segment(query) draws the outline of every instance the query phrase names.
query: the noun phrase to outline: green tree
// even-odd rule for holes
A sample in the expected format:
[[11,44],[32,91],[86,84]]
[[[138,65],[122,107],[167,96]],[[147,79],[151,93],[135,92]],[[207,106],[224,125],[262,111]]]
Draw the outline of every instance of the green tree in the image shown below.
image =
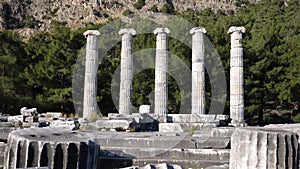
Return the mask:
[[24,50],[24,45],[21,41],[17,34],[10,31],[5,32],[0,32],[0,42],[1,40],[0,48],[0,105],[1,109],[0,112],[3,113],[16,114],[19,112],[20,104],[24,98],[22,98],[22,93],[23,91],[21,86],[24,83],[19,73],[23,71],[25,62],[23,61],[26,56]]
[[72,100],[72,94],[71,81],[74,65],[78,55],[78,50],[82,47],[85,42],[82,34],[84,30],[72,31],[63,23],[52,21],[51,27],[51,32],[46,34],[41,34],[37,40],[34,36],[31,40],[28,47],[28,53],[31,57],[30,63],[26,68],[24,75],[26,77],[28,86],[34,91],[33,96],[36,102],[42,111],[60,111],[64,113],[74,113],[74,110]]

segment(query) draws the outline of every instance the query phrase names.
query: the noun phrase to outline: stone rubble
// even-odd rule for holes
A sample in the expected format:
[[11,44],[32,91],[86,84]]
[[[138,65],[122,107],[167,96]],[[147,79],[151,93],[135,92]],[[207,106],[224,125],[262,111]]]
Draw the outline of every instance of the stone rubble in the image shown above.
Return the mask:
[[151,105],[141,105],[139,108],[139,112],[140,114],[144,114],[145,113],[150,114]]
[[134,166],[130,167],[122,168],[120,169],[183,169],[182,167],[178,165],[174,165],[163,163],[161,164],[149,164],[143,167]]
[[26,107],[22,107],[20,110],[21,115],[26,116],[34,116],[38,114],[37,109],[37,108],[26,109],[28,108]]

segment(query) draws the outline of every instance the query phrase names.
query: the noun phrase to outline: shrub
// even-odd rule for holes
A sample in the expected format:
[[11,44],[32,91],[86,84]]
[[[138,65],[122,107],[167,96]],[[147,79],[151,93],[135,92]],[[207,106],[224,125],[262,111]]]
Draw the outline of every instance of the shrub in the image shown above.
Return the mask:
[[145,4],[145,0],[138,0],[134,5],[135,9],[139,9],[138,10],[142,8]]
[[59,7],[56,8],[52,11],[50,11],[50,15],[53,16],[55,16],[59,9]]
[[158,8],[157,5],[153,5],[150,9],[150,11],[154,12],[158,12]]
[[24,21],[24,26],[30,28],[35,28],[37,26],[39,22],[36,20],[35,19],[33,16],[27,16]]
[[168,4],[164,4],[161,9],[161,12],[164,13],[169,14],[173,14],[174,13],[174,9],[172,5]]
[[102,14],[104,18],[109,18],[111,16],[109,14],[105,13]]
[[101,13],[98,11],[94,9],[93,10],[93,14],[98,17],[102,17]]
[[122,14],[125,16],[127,16],[133,14],[133,12],[128,9],[125,10],[125,12],[124,10]]
[[244,5],[249,5],[249,1],[247,0],[236,0],[234,4],[235,6],[240,7]]

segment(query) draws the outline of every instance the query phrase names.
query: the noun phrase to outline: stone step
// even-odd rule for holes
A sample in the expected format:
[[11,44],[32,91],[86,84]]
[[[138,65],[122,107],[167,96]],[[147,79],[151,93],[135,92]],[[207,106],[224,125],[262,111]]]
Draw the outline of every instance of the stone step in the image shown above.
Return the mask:
[[137,147],[135,148],[127,147],[129,148],[119,147],[103,147],[102,145],[101,149],[102,151],[106,151],[110,153],[111,154],[107,154],[107,156],[117,156],[121,157],[140,158],[150,158],[171,159],[180,159],[201,160],[229,160],[230,153],[230,149],[185,149],[175,148],[171,149],[159,148],[153,148],[141,149]]
[[[147,133],[147,132],[130,133],[122,132],[99,132],[95,134],[97,141],[101,146],[108,147],[125,147],[125,148],[129,147],[152,148],[163,148],[170,149],[174,148],[187,149],[195,149],[193,148],[204,149],[208,148],[217,149],[230,149],[230,137],[209,137],[206,134],[205,137],[192,137],[185,133],[164,133],[164,134],[152,132]],[[205,135],[200,135],[203,136]]]
[[211,131],[212,129],[217,127],[217,124],[213,123],[185,123],[181,122],[183,123],[159,123],[159,132],[183,132],[190,133],[197,130],[207,130]]
[[137,166],[134,166],[123,168],[120,169],[171,169],[169,168],[174,169],[184,169],[181,166],[172,164],[162,163],[160,164],[149,164],[145,166],[141,167]]
[[230,147],[231,138],[229,137],[209,137],[211,138],[203,139],[195,138],[194,140],[196,144],[196,148],[199,149],[230,149],[231,145]]
[[205,114],[168,114],[169,117],[171,122],[178,123],[210,123],[219,124],[219,121],[222,120],[227,120],[228,118],[228,116],[226,115],[217,115],[209,114],[211,115]]
[[193,138],[196,138],[200,140],[206,140],[211,137],[211,130],[196,130],[192,133],[191,133]]
[[133,160],[132,158],[116,157],[100,157],[98,161],[100,163],[100,167],[97,168],[102,169],[112,169],[128,167],[133,166]]
[[216,165],[205,168],[206,169],[228,169],[229,167],[229,165],[228,164],[225,164],[221,165]]
[[136,133],[116,132],[114,133],[110,132],[100,132],[96,133],[96,138],[100,146],[109,147],[130,147],[151,148],[168,148],[168,149],[176,147],[181,148],[195,148],[195,143],[192,139],[192,137],[187,135],[187,133],[166,133],[162,135],[163,134],[152,132],[140,132]]
[[133,165],[136,166],[143,166],[147,164],[156,164],[163,163],[174,164],[179,165],[184,168],[195,168],[199,169],[208,167],[209,166],[220,165],[224,164],[228,164],[230,162],[227,160],[223,161],[207,160],[197,160],[179,159],[133,159]]
[[211,137],[231,137],[235,129],[234,127],[216,127],[218,128],[213,128],[211,131]]
[[179,159],[158,159],[160,158],[154,159],[147,159],[149,158],[141,159],[134,159],[126,158],[114,157],[116,158],[108,157],[100,157],[99,162],[100,160],[100,169],[110,169],[127,167],[134,166],[144,166],[148,164],[158,164],[163,163],[174,164],[182,166],[184,168],[198,168],[196,169],[205,168],[210,166],[227,164],[230,162],[227,160],[217,160],[219,161],[213,160],[199,160]]

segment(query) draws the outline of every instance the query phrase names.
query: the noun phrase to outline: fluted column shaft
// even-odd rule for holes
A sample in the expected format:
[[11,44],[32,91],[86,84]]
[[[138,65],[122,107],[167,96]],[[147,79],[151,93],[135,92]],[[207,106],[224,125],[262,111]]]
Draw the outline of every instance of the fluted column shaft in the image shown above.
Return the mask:
[[191,28],[190,34],[192,34],[192,114],[205,114],[205,69],[204,56],[205,52],[204,47],[205,49],[204,39],[204,35],[206,32],[205,28],[200,27],[196,27],[192,29]]
[[60,166],[63,168],[82,168],[95,169],[99,167],[97,161],[98,163],[99,145],[95,141],[94,135],[88,133],[72,131],[62,128],[57,128],[34,128],[18,130],[11,131],[8,136],[7,146],[5,151],[4,168],[9,169],[33,167],[43,167],[47,166],[53,168]]
[[97,80],[98,60],[98,38],[101,34],[96,30],[86,30],[88,31],[84,32],[84,36],[87,38],[86,49],[85,71],[84,87],[83,112],[83,118],[87,118],[89,119],[91,114],[97,113],[97,102],[96,98],[97,92]]
[[168,28],[156,28],[153,33],[157,35],[156,46],[156,51],[155,72],[155,114],[167,115],[168,111],[168,73],[167,75],[168,69],[168,35],[170,32]]
[[122,39],[121,60],[121,64],[120,81],[120,85],[119,106],[119,113],[122,114],[132,114],[132,106],[131,102],[132,94],[132,89],[133,71],[132,64],[133,64],[132,43],[132,36],[136,34],[136,31],[133,29],[121,29],[118,33],[122,35]]
[[299,160],[298,162],[299,157],[298,150],[299,152],[298,139],[299,139],[297,134],[291,132],[278,129],[268,129],[251,127],[251,128],[244,127],[242,128],[237,128],[234,132],[231,138],[230,163],[230,169],[267,169],[283,169],[281,168],[291,169],[298,168]]
[[230,27],[228,33],[231,34],[231,40],[230,61],[230,114],[231,120],[232,118],[231,124],[235,126],[239,126],[243,125],[244,117],[244,96],[243,79],[244,81],[243,72],[243,56],[242,39],[242,35],[245,31],[245,27]]

